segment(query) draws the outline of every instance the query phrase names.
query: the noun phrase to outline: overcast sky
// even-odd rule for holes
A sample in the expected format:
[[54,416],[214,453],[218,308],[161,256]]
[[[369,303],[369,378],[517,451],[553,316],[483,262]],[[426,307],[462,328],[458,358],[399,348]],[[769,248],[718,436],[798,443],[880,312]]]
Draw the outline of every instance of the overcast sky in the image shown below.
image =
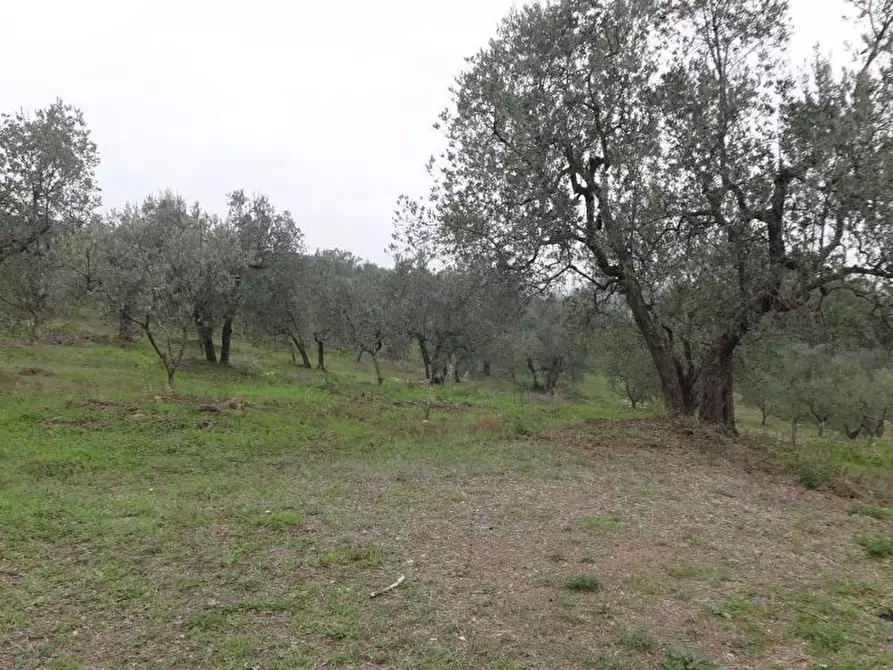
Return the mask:
[[[181,0],[3,0],[2,20],[6,28],[0,46],[0,111],[44,107],[58,97],[81,108],[101,152],[100,182],[106,209],[168,187],[214,212],[222,213],[226,193],[237,188],[267,194],[277,207],[290,209],[306,234],[309,249],[338,246],[379,262],[388,260],[383,250],[390,240],[392,210],[399,193],[422,195],[428,190],[424,162],[441,144],[431,125],[449,100],[448,89],[464,58],[485,44],[513,0],[342,0],[335,2],[256,0],[249,2]],[[792,0],[796,54],[806,60],[814,42],[840,44],[842,0]]]

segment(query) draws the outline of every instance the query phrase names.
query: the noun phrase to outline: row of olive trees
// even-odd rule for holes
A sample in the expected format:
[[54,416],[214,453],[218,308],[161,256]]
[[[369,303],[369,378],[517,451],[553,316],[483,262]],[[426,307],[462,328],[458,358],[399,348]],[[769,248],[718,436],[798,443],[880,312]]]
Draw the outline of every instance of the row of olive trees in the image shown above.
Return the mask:
[[882,436],[886,420],[893,417],[893,294],[882,285],[863,281],[851,281],[826,294],[812,304],[811,309],[785,315],[768,323],[742,347],[738,361],[741,393],[745,401],[760,410],[764,426],[771,415],[790,422],[792,439],[796,440],[797,426],[806,423],[816,426],[821,436],[827,427],[853,439],[861,435],[873,438]]
[[827,426],[852,440],[863,434],[870,439],[883,437],[886,420],[893,417],[893,367],[883,367],[875,351],[836,351],[829,345],[812,346],[802,341],[787,338],[746,346],[741,387],[744,400],[760,409],[763,426],[771,415],[790,421],[792,441],[796,442],[798,425],[806,423],[816,426],[821,437]]
[[0,325],[37,340],[45,323],[77,306],[100,307],[125,339],[141,333],[159,357],[171,385],[191,342],[196,341],[208,362],[229,364],[234,333],[240,330],[252,336],[287,339],[303,366],[325,369],[327,347],[342,347],[370,360],[381,383],[380,356],[406,356],[416,348],[426,380],[439,384],[478,368],[485,375],[496,365],[514,375],[528,371],[532,387],[553,390],[562,376],[576,373],[583,361],[570,301],[556,296],[530,297],[510,275],[483,264],[432,269],[423,257],[398,258],[394,269],[380,268],[339,249],[305,254],[302,233],[290,213],[276,209],[267,198],[236,191],[228,196],[225,216],[218,217],[172,192],[163,192],[102,216],[98,213],[99,191],[94,178],[99,156],[80,111],[61,102],[32,114],[4,115],[0,128]]
[[[100,304],[125,338],[141,331],[160,359],[171,385],[191,341],[197,341],[207,361],[229,364],[234,332],[288,340],[303,366],[325,369],[327,347],[347,348],[370,361],[381,383],[381,355],[406,358],[415,349],[426,381],[440,383],[476,370],[485,375],[495,368],[539,390],[554,391],[559,382],[592,366],[613,380],[634,408],[660,394],[663,386],[632,310],[612,299],[596,314],[591,292],[528,293],[529,285],[500,258],[491,263],[472,258],[449,266],[434,265],[422,254],[396,258],[395,268],[381,268],[339,249],[305,254],[302,233],[291,215],[274,207],[267,198],[236,191],[228,196],[226,214],[220,218],[168,191],[104,216],[97,215],[96,151],[79,111],[60,102],[33,115],[4,116],[0,129],[0,311],[7,325],[20,325],[34,338],[45,321],[79,303]],[[805,343],[799,347],[775,346],[767,353],[748,343],[740,357],[746,397],[765,410],[800,421],[810,416],[821,426],[834,424],[848,434],[881,432],[887,411],[876,399],[884,397],[884,375],[875,373],[861,352],[893,349],[889,321],[876,316],[890,313],[890,292],[885,284],[848,281],[831,286],[845,289],[822,301],[822,327],[802,308],[777,327]],[[684,292],[666,290],[660,299],[678,313],[673,327],[663,325],[678,351],[678,375],[689,379],[689,393],[696,397],[706,380],[698,366],[697,307]],[[833,408],[818,397],[846,387],[850,408],[836,400]]]
[[584,363],[573,299],[556,296],[527,296],[518,287],[490,269],[478,267],[431,269],[422,258],[398,259],[394,268],[384,268],[365,262],[346,252],[331,250],[310,255],[287,256],[250,286],[249,311],[255,333],[284,337],[292,344],[304,367],[312,367],[311,347],[316,349],[316,368],[325,369],[325,348],[330,345],[355,351],[358,360],[370,359],[379,383],[383,380],[379,357],[383,354],[395,358],[416,358],[426,381],[439,385],[451,378],[458,383],[471,370],[489,376],[495,367],[515,379],[528,373],[530,386],[537,390],[553,391],[561,378],[577,374]]

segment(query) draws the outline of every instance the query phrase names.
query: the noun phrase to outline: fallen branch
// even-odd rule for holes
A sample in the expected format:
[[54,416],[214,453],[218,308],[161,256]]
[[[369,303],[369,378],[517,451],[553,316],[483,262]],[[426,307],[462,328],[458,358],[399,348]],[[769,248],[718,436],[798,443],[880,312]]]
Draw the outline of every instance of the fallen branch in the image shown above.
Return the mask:
[[370,598],[375,598],[391,591],[398,587],[405,579],[405,575],[401,574],[394,583],[381,590],[370,593]]

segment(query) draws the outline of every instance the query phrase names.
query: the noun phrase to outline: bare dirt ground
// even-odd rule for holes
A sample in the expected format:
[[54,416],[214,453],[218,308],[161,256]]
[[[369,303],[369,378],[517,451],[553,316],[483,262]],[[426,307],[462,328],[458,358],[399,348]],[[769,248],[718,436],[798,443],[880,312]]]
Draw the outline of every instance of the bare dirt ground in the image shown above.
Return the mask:
[[[482,458],[420,459],[398,453],[383,461],[323,456],[313,462],[284,453],[224,465],[197,482],[162,473],[138,494],[125,482],[83,483],[86,504],[99,520],[82,534],[53,531],[35,552],[0,559],[0,596],[6,600],[1,668],[287,668],[362,667],[437,668],[776,668],[893,668],[893,622],[884,617],[893,601],[892,560],[869,557],[857,539],[890,532],[890,521],[853,513],[857,503],[757,471],[749,473],[722,456],[722,450],[658,422],[595,422],[549,432],[529,441],[481,444]],[[368,596],[402,574],[407,580],[376,600]]]

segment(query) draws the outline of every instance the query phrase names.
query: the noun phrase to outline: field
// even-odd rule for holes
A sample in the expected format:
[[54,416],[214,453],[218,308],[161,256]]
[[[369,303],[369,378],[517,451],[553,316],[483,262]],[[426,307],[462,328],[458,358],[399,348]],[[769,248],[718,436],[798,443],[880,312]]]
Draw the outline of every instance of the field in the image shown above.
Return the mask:
[[[333,356],[329,374],[300,370],[282,353],[245,347],[236,351],[232,370],[189,361],[172,396],[163,391],[163,372],[147,347],[75,342],[26,346],[8,343],[0,351],[0,668],[564,668],[693,670],[711,668],[892,668],[893,660],[893,444],[889,437],[872,445],[819,438],[802,429],[799,449],[787,448],[782,425],[760,429],[754,415],[742,409],[742,437],[732,441],[628,409],[604,381],[592,377],[553,398],[526,394],[507,384],[472,380],[432,390],[419,385],[417,368],[391,365],[383,387],[372,384],[371,368],[347,355]],[[369,597],[402,575],[406,580],[385,595]]]

